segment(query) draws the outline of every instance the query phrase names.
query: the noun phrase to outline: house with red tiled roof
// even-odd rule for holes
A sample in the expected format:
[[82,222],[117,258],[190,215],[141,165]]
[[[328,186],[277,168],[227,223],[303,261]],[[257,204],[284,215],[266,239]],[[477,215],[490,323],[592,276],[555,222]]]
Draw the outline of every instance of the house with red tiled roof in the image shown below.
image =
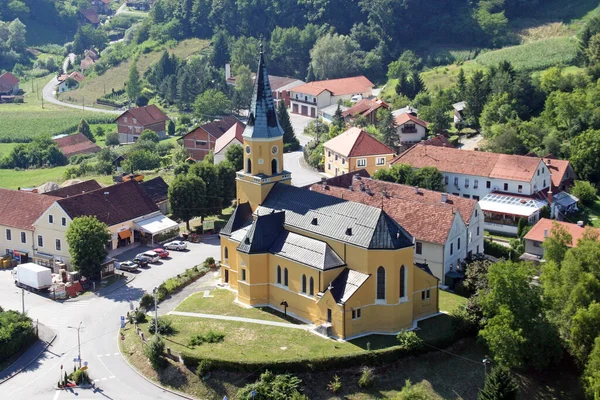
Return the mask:
[[293,113],[299,114],[316,118],[318,110],[331,105],[337,104],[339,100],[351,100],[353,96],[364,98],[368,98],[372,96],[372,90],[375,85],[364,76],[352,77],[310,82],[300,86],[294,87],[291,91],[290,99],[291,109]]
[[101,148],[93,142],[89,140],[86,136],[81,133],[74,134],[54,139],[53,140],[64,155],[68,158],[78,154],[91,154],[99,152]]
[[94,66],[95,62],[95,60],[88,56],[87,56],[81,61],[80,66],[81,71],[85,71],[89,69]]
[[561,160],[552,155],[548,155],[542,158],[548,169],[551,175],[552,187],[561,190],[568,190],[574,183],[577,177],[573,168],[569,160]]
[[422,144],[431,146],[446,147],[454,148],[454,147],[447,137],[443,134],[439,134],[433,137],[422,141]]
[[520,259],[532,261],[539,261],[543,259],[544,253],[543,243],[548,237],[552,235],[553,230],[556,226],[564,228],[571,236],[571,241],[567,247],[574,247],[587,231],[588,233],[600,235],[600,229],[589,226],[585,227],[582,221],[575,224],[562,221],[557,221],[545,218],[541,218],[524,237],[525,252]]
[[83,23],[88,23],[95,26],[99,25],[100,22],[98,13],[96,9],[92,8],[88,8],[88,9],[79,10],[79,20]]
[[395,151],[361,129],[357,127],[352,127],[343,133],[331,139],[323,144],[324,149],[325,167],[325,174],[329,176],[335,176],[351,172],[365,168],[370,175],[374,174],[378,169],[388,168],[390,162],[394,157]]
[[0,231],[0,254],[17,258],[20,262],[25,263],[36,259],[35,249],[39,247],[34,233],[35,229],[34,222],[59,198],[52,196],[17,190],[13,190],[0,188]]
[[395,116],[395,120],[397,127],[397,132],[400,144],[404,145],[418,143],[426,137],[429,123],[420,119],[414,113],[406,112]]
[[86,77],[80,72],[75,71],[70,74],[62,74],[57,78],[58,82],[56,89],[57,93],[62,93],[66,91],[77,87]]
[[19,79],[10,72],[6,72],[0,75],[0,95],[8,96],[15,95],[19,93]]
[[110,0],[90,0],[90,6],[94,9],[99,13],[106,13],[110,12]]
[[[380,208],[386,212],[415,238],[414,254],[415,262],[427,264],[434,275],[441,280],[442,284],[447,284],[462,274],[461,265],[466,258],[484,251],[484,223],[482,210],[475,200],[429,190],[419,189],[410,186],[376,180],[351,174],[339,176],[312,185],[309,189],[336,197]],[[340,178],[353,175],[350,185],[339,186]]]
[[444,183],[447,192],[455,195],[478,200],[486,218],[486,229],[503,233],[516,234],[519,218],[526,218],[531,225],[538,221],[541,208],[548,205],[548,193],[551,183],[550,170],[541,158],[485,152],[463,150],[446,147],[429,146],[421,144],[417,144],[393,160],[391,164],[408,164],[415,168],[436,167],[443,175]]
[[376,98],[374,99],[365,99],[360,100],[351,107],[342,112],[343,117],[348,124],[351,124],[354,119],[358,116],[366,118],[368,124],[373,124],[373,125],[377,123],[377,113],[381,108],[389,109],[389,105],[384,101]]
[[118,127],[119,139],[120,143],[131,143],[136,141],[144,130],[151,130],[157,133],[161,139],[166,137],[166,123],[170,118],[159,108],[155,105],[148,105],[148,106],[133,108],[126,111],[115,119]]
[[235,124],[220,137],[216,139],[214,150],[214,160],[215,164],[225,160],[226,156],[227,149],[234,145],[243,145],[243,139],[242,135],[245,128],[244,124],[240,122],[236,122]]
[[187,152],[194,161],[201,161],[210,151],[214,151],[217,140],[221,137],[235,125],[240,124],[244,126],[238,119],[233,116],[227,116],[221,119],[209,122],[195,128],[182,137],[183,146]]

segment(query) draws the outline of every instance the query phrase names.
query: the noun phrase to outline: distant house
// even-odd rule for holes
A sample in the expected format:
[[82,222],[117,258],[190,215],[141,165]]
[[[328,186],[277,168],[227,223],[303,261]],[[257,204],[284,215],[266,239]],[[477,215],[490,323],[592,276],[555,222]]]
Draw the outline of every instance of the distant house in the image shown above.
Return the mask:
[[[58,82],[56,89],[57,93],[62,93],[78,86],[85,79],[84,75],[79,72],[75,71],[68,75],[63,74],[57,78]],[[72,85],[71,87],[68,85]],[[68,82],[75,82],[71,83]]]
[[148,129],[157,133],[160,139],[166,137],[166,122],[170,119],[164,112],[155,105],[133,108],[126,111],[118,117],[116,119],[118,127],[119,139],[120,143],[131,143],[136,141],[144,130]]
[[91,141],[84,135],[81,133],[77,133],[75,134],[66,136],[59,138],[53,140],[58,146],[62,153],[68,158],[78,154],[90,154],[99,152],[101,149],[100,147]]
[[98,12],[93,8],[87,8],[89,9],[80,10],[79,13],[79,18],[80,22],[84,23],[88,23],[95,26],[99,25],[100,22]]
[[100,57],[99,53],[94,49],[87,49],[89,50],[85,50],[84,55],[86,57],[88,57],[95,61],[97,61]]
[[95,180],[92,179],[78,183],[43,193],[43,194],[56,197],[65,198],[85,193],[102,188],[102,186]]
[[168,191],[169,187],[162,177],[159,176],[150,180],[141,182],[139,184],[142,189],[156,204],[162,213],[166,215],[170,212],[168,197]]
[[378,99],[362,99],[353,106],[345,110],[342,114],[347,123],[351,123],[357,116],[361,116],[366,118],[368,124],[377,124],[377,112],[381,109],[389,109],[389,105],[385,101]]
[[215,149],[216,141],[228,131],[231,127],[240,122],[238,119],[232,116],[227,116],[222,119],[210,122],[202,125],[192,130],[182,137],[183,146],[192,159],[196,161],[201,161],[210,151]]
[[525,252],[521,257],[521,259],[531,261],[539,261],[543,259],[544,255],[543,242],[552,234],[552,230],[555,224],[566,229],[572,237],[571,243],[567,244],[570,247],[574,247],[588,229],[594,230],[600,233],[600,229],[589,227],[585,228],[582,222],[576,224],[553,220],[545,218],[541,218],[524,237],[525,247]]
[[461,101],[453,104],[454,115],[453,119],[454,123],[455,126],[461,122],[464,118],[464,111],[466,107],[466,103],[465,101]]
[[215,164],[216,164],[226,159],[226,153],[228,148],[235,144],[242,145],[243,143],[243,139],[242,135],[245,128],[245,125],[237,121],[231,128],[220,137],[216,140],[215,144],[214,153],[214,160]]
[[353,77],[310,82],[300,86],[295,87],[291,90],[290,99],[291,107],[293,113],[315,118],[319,109],[335,104],[340,100],[350,100],[354,96],[361,96],[365,98],[371,97],[374,84],[364,76]]
[[[281,100],[283,100],[287,108],[290,104],[290,90],[298,86],[305,84],[305,82],[294,78],[269,75],[270,85],[273,99],[276,105]],[[231,72],[230,63],[225,65],[226,80],[227,84],[235,86],[236,82],[236,76],[231,76]],[[254,80],[257,74],[253,73],[251,78]]]
[[15,95],[19,93],[19,79],[10,72],[4,72],[0,77],[0,95],[8,96]]
[[343,133],[324,143],[325,174],[329,176],[335,176],[352,172],[357,170],[364,169],[371,175],[375,173],[378,169],[388,168],[390,162],[394,157],[395,153],[393,149],[385,145],[366,132],[356,127],[352,127]]
[[422,141],[422,144],[426,145],[442,147],[447,147],[454,148],[454,147],[450,142],[446,136],[442,134],[439,134],[429,139],[425,140]]
[[[318,111],[318,116],[323,119],[323,122],[330,124],[334,122],[334,116],[338,108],[338,104],[333,104],[331,105],[323,108]],[[343,112],[350,108],[342,104],[340,106],[339,104],[340,110]]]
[[577,177],[573,168],[569,160],[561,160],[552,155],[548,155],[542,158],[548,169],[551,175],[552,185],[555,188],[559,190],[568,190],[574,183]]
[[420,119],[414,113],[403,113],[395,117],[395,121],[397,126],[397,132],[400,144],[413,144],[425,139],[427,132],[427,127],[429,123]]
[[81,71],[85,71],[94,66],[95,62],[95,60],[88,56],[87,56],[81,61],[80,66]]
[[96,12],[101,13],[106,13],[110,12],[110,0],[90,0],[90,5]]

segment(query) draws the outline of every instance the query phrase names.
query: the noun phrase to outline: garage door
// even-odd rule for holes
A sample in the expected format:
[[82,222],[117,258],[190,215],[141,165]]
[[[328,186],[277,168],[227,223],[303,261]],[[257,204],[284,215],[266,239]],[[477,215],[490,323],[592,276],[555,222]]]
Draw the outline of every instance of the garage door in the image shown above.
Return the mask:
[[303,105],[301,108],[302,111],[301,112],[302,115],[308,115],[308,107]]
[[292,112],[297,114],[298,112],[298,104],[294,103],[292,106]]

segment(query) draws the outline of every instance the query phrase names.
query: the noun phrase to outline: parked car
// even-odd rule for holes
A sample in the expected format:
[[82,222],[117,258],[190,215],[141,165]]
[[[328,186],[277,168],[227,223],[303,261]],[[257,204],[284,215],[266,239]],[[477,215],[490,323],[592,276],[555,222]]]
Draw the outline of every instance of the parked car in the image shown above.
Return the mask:
[[151,261],[152,260],[148,257],[142,254],[139,254],[132,260],[135,264],[136,262],[139,266],[140,267],[148,267],[148,266]]
[[117,265],[117,269],[130,272],[137,272],[138,270],[138,264],[132,261],[125,261],[123,262],[122,262]]
[[150,262],[153,263],[157,263],[160,259],[159,255],[156,252],[152,251],[146,251],[146,252],[138,254],[136,257],[144,256],[150,259],[149,263]]
[[169,251],[166,250],[161,248],[157,248],[153,250],[153,251],[158,254],[158,255],[161,259],[163,258],[167,258],[169,255],[170,254]]
[[187,243],[182,241],[171,241],[173,242],[166,243],[164,246],[165,249],[181,251],[187,248]]

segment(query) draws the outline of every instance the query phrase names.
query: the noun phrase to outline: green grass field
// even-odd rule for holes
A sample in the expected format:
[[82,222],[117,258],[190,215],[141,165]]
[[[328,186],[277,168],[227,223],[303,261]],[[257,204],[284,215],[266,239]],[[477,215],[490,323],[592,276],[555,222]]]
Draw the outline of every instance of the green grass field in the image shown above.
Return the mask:
[[[90,104],[103,95],[110,92],[112,89],[117,90],[123,89],[128,76],[131,60],[122,62],[119,66],[107,70],[103,75],[86,80],[78,89],[61,94],[60,100],[77,104],[81,104],[84,99],[86,103]],[[181,41],[175,48],[168,50],[182,58],[186,58],[201,51],[208,46],[209,41],[198,39],[189,39]],[[141,76],[151,65],[159,60],[163,50],[138,56],[137,66]]]
[[439,88],[445,89],[456,84],[458,74],[461,68],[464,70],[466,76],[468,77],[476,71],[485,69],[484,67],[472,60],[464,62],[462,65],[453,64],[445,66],[439,66],[424,72],[421,75],[426,86],[430,91]]
[[439,290],[440,302],[439,301],[441,311],[450,312],[450,313],[454,311],[459,307],[467,303],[467,298],[443,290]]

